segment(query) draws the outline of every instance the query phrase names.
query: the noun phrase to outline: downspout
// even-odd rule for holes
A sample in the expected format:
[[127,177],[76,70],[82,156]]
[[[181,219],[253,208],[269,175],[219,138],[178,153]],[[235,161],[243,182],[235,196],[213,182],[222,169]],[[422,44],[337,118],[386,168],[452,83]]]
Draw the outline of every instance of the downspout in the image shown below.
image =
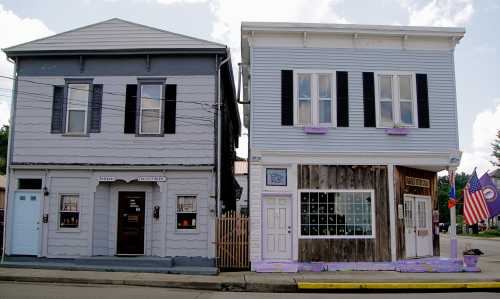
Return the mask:
[[12,156],[13,146],[12,139],[13,141],[14,129],[15,109],[17,98],[17,87],[18,83],[17,70],[18,67],[17,58],[13,60],[7,58],[8,61],[14,64],[13,76],[13,88],[11,106],[10,117],[9,124],[10,124],[9,128],[8,145],[6,167],[6,183],[5,187],[4,216],[3,239],[2,249],[3,249],[0,263],[4,263],[6,247],[7,232],[8,204],[9,200],[10,184],[10,178],[11,174],[10,167],[10,161]]
[[217,71],[217,115],[217,191],[216,202],[217,208],[216,215],[218,218],[221,214],[221,122],[222,106],[221,83],[221,67],[225,64],[230,60],[230,54],[228,50],[226,50],[227,57],[218,64]]
[[241,83],[242,71],[242,63],[238,63],[238,86],[237,91],[236,100],[238,104],[250,104],[250,101],[241,101],[240,98]]

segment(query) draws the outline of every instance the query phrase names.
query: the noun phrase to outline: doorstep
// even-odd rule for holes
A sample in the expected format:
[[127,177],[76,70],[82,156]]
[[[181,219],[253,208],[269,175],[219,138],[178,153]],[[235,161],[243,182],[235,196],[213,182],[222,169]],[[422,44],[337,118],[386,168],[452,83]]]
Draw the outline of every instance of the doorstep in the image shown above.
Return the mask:
[[7,256],[0,267],[13,268],[40,269],[80,271],[130,272],[149,273],[179,274],[194,275],[218,275],[218,270],[209,259],[197,258],[187,258],[167,257],[163,258],[155,257],[93,257],[71,258],[43,258],[19,256]]

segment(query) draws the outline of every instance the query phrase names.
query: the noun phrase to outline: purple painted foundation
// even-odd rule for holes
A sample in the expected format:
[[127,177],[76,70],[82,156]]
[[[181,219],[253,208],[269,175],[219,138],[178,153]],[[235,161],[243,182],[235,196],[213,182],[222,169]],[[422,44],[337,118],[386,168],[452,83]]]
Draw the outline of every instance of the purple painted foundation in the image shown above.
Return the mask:
[[454,259],[456,259],[458,256],[458,252],[457,239],[451,239],[450,248],[450,257]]

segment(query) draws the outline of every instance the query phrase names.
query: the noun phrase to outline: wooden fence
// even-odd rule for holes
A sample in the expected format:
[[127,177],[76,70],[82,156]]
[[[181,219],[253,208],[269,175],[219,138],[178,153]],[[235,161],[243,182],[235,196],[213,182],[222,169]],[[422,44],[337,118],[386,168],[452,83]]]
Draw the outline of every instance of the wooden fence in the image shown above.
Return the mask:
[[239,214],[235,212],[229,212],[216,219],[216,234],[217,266],[221,269],[249,269],[248,244],[248,231],[249,220],[247,216]]

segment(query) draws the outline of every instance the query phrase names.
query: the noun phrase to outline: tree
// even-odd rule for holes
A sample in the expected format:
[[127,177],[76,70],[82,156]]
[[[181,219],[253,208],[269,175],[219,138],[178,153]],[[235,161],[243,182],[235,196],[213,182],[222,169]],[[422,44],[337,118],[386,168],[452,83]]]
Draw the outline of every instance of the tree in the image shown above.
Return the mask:
[[[440,222],[449,223],[450,219],[450,211],[448,207],[449,191],[450,190],[449,177],[448,176],[438,177],[438,205],[440,218]],[[463,200],[462,196],[463,190],[469,179],[469,175],[462,172],[456,175],[455,182],[457,202],[457,215],[463,215]]]
[[492,156],[494,157],[494,161],[492,161],[492,163],[495,167],[496,166],[500,167],[500,130],[497,131],[496,139],[493,141],[492,146],[492,152],[493,150]]
[[0,174],[3,174],[2,175],[6,173],[7,155],[8,148],[8,144],[9,126],[7,125],[3,125],[3,126],[0,130]]

